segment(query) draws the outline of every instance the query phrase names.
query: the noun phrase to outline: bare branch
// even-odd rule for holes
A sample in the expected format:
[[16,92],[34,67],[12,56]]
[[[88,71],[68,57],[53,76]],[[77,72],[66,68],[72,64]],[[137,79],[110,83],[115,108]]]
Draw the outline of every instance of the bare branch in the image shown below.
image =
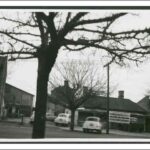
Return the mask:
[[51,40],[54,41],[58,40],[57,39],[57,34],[54,22],[54,17],[58,14],[53,12],[49,13],[49,15],[47,16],[42,12],[36,12],[37,16],[38,16],[38,20],[42,20],[45,21],[46,25],[47,23],[48,30],[51,36]]
[[40,35],[31,33],[29,32],[11,32],[5,31],[8,33],[6,34],[13,35],[28,35],[38,37],[40,37]]
[[[50,82],[52,85],[54,89],[52,91],[52,95],[54,94],[57,98],[58,102],[61,96],[62,101],[64,101],[69,109],[76,109],[87,100],[92,97],[95,96],[99,95],[101,90],[104,91],[105,91],[106,85],[106,80],[103,78],[106,76],[102,76],[102,72],[99,72],[98,74],[98,69],[93,63],[87,62],[76,61],[72,61],[70,62],[62,63],[55,65],[53,72],[51,74],[50,78]],[[68,84],[62,86],[61,80],[62,81],[66,80],[68,81]]]
[[39,27],[39,28],[41,35],[41,42],[43,46],[44,44],[44,46],[48,44],[48,34],[45,34],[43,22],[42,22],[40,13],[37,12],[36,15],[37,20]]
[[77,27],[77,26],[89,24],[100,23],[110,21],[115,20],[122,16],[126,15],[128,13],[117,13],[119,14],[115,14],[111,16],[102,18],[94,19],[89,20],[91,19],[88,20],[82,20],[78,22],[75,26]]
[[72,48],[66,45],[65,44],[66,50],[75,51],[80,51],[88,47],[89,46],[83,46],[79,48]]
[[39,47],[36,46],[28,42],[15,37],[10,34],[8,33],[10,32],[4,31],[0,31],[0,33],[5,35],[18,42],[20,42],[34,48],[38,49]]
[[7,60],[12,61],[14,61],[18,59],[33,59],[37,57],[32,56],[26,57],[22,57],[18,56],[20,57],[12,57],[9,59]]
[[26,26],[33,27],[34,28],[39,26],[37,25],[32,24],[29,22],[25,22],[14,19],[7,18],[5,17],[1,17],[0,20],[5,20],[10,22],[19,24],[19,26]]
[[71,12],[68,12],[66,19],[65,25],[63,26],[66,26],[68,24],[69,20],[71,17]]
[[23,51],[12,51],[14,52],[10,51],[5,52],[1,50],[0,51],[0,55],[4,55],[15,54],[23,54],[32,55],[36,55],[36,53],[35,52]]
[[[88,13],[84,12],[79,12],[81,13],[77,13],[70,21],[70,22],[67,23],[63,26],[65,27],[61,29],[58,34],[61,40],[62,39],[72,30],[73,30],[73,29],[76,25],[79,20]],[[71,14],[68,14],[68,16],[69,18]]]

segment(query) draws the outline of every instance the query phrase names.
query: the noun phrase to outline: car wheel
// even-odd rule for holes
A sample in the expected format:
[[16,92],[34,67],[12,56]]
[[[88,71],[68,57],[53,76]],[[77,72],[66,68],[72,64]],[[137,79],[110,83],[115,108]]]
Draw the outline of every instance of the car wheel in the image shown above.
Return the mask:
[[69,127],[69,124],[64,124],[65,127]]
[[86,133],[87,131],[87,129],[83,129],[83,132]]
[[103,132],[100,130],[96,131],[100,134]]
[[60,124],[56,123],[54,124],[57,126]]
[[30,124],[33,124],[33,121],[30,121]]

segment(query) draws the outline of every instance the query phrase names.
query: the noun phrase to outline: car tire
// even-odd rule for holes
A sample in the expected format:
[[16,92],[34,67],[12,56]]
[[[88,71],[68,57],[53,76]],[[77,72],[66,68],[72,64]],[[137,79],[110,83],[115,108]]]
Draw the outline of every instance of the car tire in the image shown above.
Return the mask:
[[98,130],[97,133],[101,134],[103,132],[100,130]]
[[33,124],[33,121],[30,121],[30,124]]
[[60,124],[56,123],[54,124],[57,126]]
[[69,127],[69,124],[68,123],[63,125],[66,127]]
[[86,133],[87,133],[87,129],[83,129],[83,132]]

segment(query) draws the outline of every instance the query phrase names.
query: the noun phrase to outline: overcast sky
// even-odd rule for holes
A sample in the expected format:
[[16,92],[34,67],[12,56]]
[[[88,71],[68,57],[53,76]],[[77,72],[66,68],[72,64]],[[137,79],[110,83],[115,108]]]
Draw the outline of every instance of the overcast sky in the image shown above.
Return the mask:
[[[118,90],[124,90],[125,92],[125,98],[128,98],[135,102],[139,101],[139,100],[145,96],[147,90],[150,89],[150,61],[147,61],[137,67],[134,65],[129,66],[131,67],[120,67],[116,65],[111,65],[112,75],[113,73],[112,77],[113,83],[115,80],[117,84],[118,82],[118,87],[112,96],[117,97],[118,95]],[[11,84],[34,94],[35,94],[36,88],[37,66],[37,62],[36,60],[32,60],[30,61],[23,61],[9,62],[8,65],[8,73],[7,82]],[[146,10],[141,10],[143,11],[130,11],[130,14],[120,19],[115,23],[113,24],[116,26],[112,27],[116,31],[117,31],[129,29],[137,29],[145,27],[145,26],[150,27],[150,11]],[[87,55],[76,52],[72,52],[64,51],[61,50],[58,57],[57,61],[61,61],[66,60],[66,57],[70,59],[81,59],[85,58],[86,60]],[[88,58],[89,57],[95,61],[99,62],[99,54],[97,55],[88,55]]]
[[[150,91],[150,61],[148,61],[138,66],[122,67],[115,65],[110,66],[111,72],[112,72],[111,76],[111,80],[110,84],[111,86],[111,83],[117,83],[118,85],[117,89],[115,91],[112,96],[117,98],[118,94],[118,90],[124,90],[125,94],[125,98],[128,98],[135,102],[136,102],[143,98],[149,88]],[[34,60],[10,62],[8,64],[8,72],[7,83],[9,83],[16,86],[17,87],[32,93],[36,95],[36,88],[37,68],[37,62],[34,58]],[[69,55],[73,55],[68,53],[68,55],[63,57],[64,56],[59,56],[59,61],[65,61],[67,56]],[[74,55],[75,56],[71,59],[78,59],[78,56]],[[104,68],[104,72],[106,73],[106,68]],[[85,57],[82,54],[82,58]],[[99,65],[101,69],[101,67],[103,66]]]

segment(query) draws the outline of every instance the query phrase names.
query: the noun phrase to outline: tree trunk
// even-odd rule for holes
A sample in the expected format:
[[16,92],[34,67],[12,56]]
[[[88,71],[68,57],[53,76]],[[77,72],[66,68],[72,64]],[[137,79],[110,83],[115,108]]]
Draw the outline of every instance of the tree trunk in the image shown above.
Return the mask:
[[33,125],[33,129],[32,138],[44,138],[45,134],[45,116],[46,112],[47,96],[47,87],[49,74],[49,70],[45,66],[48,64],[45,64],[46,62],[43,57],[43,59],[39,60],[38,69],[37,85],[37,89],[36,102],[35,113],[35,117]]
[[45,136],[45,120],[47,101],[47,94],[49,74],[54,64],[57,57],[58,52],[58,48],[55,48],[53,45],[53,47],[46,49],[43,48],[41,51],[41,52],[38,57],[38,72],[37,83],[36,98],[35,115],[33,126],[32,138],[44,138]]
[[74,129],[74,124],[75,114],[75,110],[73,108],[71,111],[71,117],[70,130],[73,131]]

